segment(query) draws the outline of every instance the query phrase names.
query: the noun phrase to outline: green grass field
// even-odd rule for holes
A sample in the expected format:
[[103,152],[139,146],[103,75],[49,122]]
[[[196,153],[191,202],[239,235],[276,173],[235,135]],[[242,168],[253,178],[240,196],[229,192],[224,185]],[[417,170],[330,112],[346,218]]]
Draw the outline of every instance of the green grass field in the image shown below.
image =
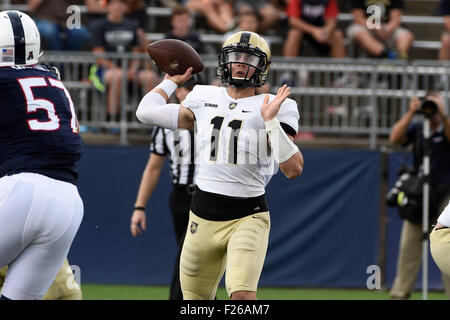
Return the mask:
[[[380,290],[344,289],[316,289],[282,288],[269,288],[261,287],[258,291],[258,298],[262,300],[389,300],[389,295],[388,291]],[[82,286],[84,300],[167,300],[169,295],[169,287],[165,286],[109,285],[86,284]],[[442,292],[437,292],[433,291],[428,293],[428,300],[443,300],[447,299],[446,295]],[[228,298],[225,289],[220,287],[217,293],[217,300],[227,300]],[[419,291],[413,293],[412,300],[421,300],[423,295]]]

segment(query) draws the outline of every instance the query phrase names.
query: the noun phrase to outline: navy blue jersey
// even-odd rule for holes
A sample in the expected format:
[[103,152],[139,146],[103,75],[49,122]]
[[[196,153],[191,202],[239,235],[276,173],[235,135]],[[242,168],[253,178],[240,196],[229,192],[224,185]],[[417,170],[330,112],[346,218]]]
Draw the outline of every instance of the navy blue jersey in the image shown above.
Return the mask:
[[72,100],[67,90],[54,72],[46,66],[38,65],[34,66],[0,67],[0,177],[5,175],[23,172],[33,172],[43,174],[53,178],[74,183],[78,177],[76,162],[80,159],[83,149],[82,140],[78,132],[78,124]]
[[338,5],[336,0],[292,0],[287,3],[286,12],[289,18],[298,18],[310,24],[321,27],[324,26],[327,19],[336,19],[339,13]]

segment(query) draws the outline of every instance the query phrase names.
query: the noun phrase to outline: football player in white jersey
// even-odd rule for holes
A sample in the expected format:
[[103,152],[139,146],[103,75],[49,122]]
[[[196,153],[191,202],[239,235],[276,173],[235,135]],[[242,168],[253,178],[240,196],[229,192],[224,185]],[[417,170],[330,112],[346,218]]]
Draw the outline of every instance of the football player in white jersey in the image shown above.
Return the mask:
[[265,187],[278,166],[287,178],[295,178],[301,175],[303,168],[303,156],[292,140],[298,130],[299,115],[296,102],[288,98],[291,88],[282,86],[275,95],[265,94],[257,96],[255,90],[266,82],[269,70],[271,55],[266,41],[254,32],[238,32],[226,39],[219,53],[218,75],[224,87],[197,85],[181,104],[166,104],[176,87],[191,77],[192,68],[187,69],[186,74],[173,76],[166,75],[165,80],[146,95],[139,104],[136,115],[141,122],[172,129],[182,128],[195,131],[195,142],[199,165],[196,190],[192,200],[189,224],[181,255],[180,268],[180,278],[184,299],[213,299],[222,276],[226,270],[226,289],[231,299],[242,300],[256,299],[257,287],[267,249],[270,224],[270,218],[265,196]]

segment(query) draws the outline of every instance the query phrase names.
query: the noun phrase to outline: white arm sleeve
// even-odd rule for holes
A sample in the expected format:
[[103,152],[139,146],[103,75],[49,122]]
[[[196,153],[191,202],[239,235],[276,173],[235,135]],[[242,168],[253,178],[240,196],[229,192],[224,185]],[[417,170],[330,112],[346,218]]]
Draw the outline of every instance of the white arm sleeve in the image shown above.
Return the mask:
[[155,92],[148,92],[143,98],[139,104],[136,112],[136,116],[139,121],[146,124],[167,128],[173,130],[178,129],[178,117],[180,105],[171,103],[167,104],[164,98],[159,94]]
[[282,163],[286,161],[292,157],[295,153],[299,151],[298,147],[293,143],[282,128],[278,119],[276,117],[271,120],[265,121],[266,131],[268,133],[271,145],[275,160],[278,163]]

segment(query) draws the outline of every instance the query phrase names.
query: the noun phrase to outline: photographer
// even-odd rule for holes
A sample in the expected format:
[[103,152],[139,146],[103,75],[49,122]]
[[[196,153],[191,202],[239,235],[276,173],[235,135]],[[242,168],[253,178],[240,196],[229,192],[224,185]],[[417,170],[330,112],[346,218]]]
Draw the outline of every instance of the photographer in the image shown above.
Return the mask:
[[[413,159],[415,171],[420,171],[422,164],[424,152],[423,121],[412,123],[413,117],[418,113],[423,113],[429,119],[431,134],[429,148],[430,152],[430,185],[431,189],[430,200],[431,204],[430,221],[434,224],[438,214],[448,202],[450,195],[450,121],[445,111],[444,103],[439,93],[430,93],[422,100],[416,97],[411,99],[408,112],[395,124],[390,135],[389,139],[392,144],[399,144],[405,146],[413,144]],[[422,258],[422,226],[404,218],[401,234],[399,253],[397,264],[397,273],[390,293],[391,299],[408,299],[416,282]],[[450,278],[442,274],[446,294],[450,299]],[[433,106],[430,112],[427,106]]]

